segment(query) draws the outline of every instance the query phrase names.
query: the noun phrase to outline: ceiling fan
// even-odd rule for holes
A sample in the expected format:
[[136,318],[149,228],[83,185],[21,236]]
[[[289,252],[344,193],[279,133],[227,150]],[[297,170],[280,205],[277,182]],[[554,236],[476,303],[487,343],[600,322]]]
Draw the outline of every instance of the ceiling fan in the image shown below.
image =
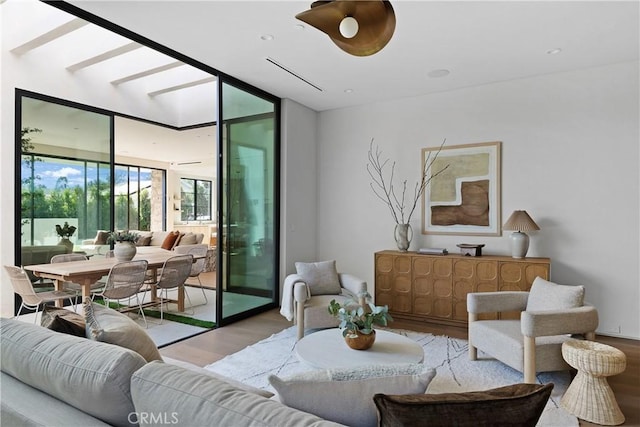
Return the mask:
[[296,18],[326,33],[339,48],[352,55],[359,56],[367,56],[372,55],[381,50],[390,40],[394,32],[396,23],[394,10],[389,1],[383,0],[320,0],[312,3],[309,10],[297,14]]

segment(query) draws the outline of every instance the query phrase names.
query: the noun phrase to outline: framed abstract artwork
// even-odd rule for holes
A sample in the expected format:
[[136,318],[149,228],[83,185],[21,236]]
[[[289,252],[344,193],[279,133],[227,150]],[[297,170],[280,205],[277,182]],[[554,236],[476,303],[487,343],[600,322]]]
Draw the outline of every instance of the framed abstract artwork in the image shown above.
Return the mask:
[[422,149],[422,162],[433,162],[431,168],[432,174],[445,169],[429,182],[423,194],[422,234],[475,235],[500,236],[502,231],[501,220],[501,141],[472,144],[427,148]]

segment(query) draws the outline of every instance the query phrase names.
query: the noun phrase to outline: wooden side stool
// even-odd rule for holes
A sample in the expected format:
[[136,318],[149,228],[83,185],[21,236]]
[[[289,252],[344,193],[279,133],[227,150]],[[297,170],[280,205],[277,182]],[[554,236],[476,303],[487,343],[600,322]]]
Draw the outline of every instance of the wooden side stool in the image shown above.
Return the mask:
[[577,370],[577,374],[560,401],[560,405],[569,412],[579,418],[589,422],[604,425],[620,425],[626,420],[618,405],[613,392],[607,381],[606,377],[616,375],[623,372],[626,367],[626,355],[618,349],[601,343],[585,340],[569,339],[562,344],[562,356],[568,364]]

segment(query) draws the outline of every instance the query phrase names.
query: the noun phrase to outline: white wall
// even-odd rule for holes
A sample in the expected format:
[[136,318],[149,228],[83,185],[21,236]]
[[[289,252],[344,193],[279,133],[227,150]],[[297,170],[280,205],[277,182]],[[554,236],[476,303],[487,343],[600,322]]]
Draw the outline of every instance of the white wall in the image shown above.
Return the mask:
[[281,152],[281,193],[280,197],[281,205],[281,221],[280,274],[281,278],[295,271],[294,262],[299,261],[316,261],[316,244],[318,208],[317,203],[316,178],[317,174],[316,147],[316,137],[317,113],[291,100],[283,100],[281,107],[282,123],[281,139],[282,143]]
[[[597,305],[600,316],[599,333],[640,339],[639,209],[639,68],[636,62],[506,82],[449,92],[320,113],[318,127],[318,160],[317,243],[318,259],[336,259],[339,269],[361,276],[373,291],[374,251],[396,248],[393,236],[394,222],[386,206],[373,195],[366,170],[367,151],[372,137],[387,157],[397,161],[398,179],[408,178],[411,187],[419,177],[421,148],[437,146],[446,137],[448,146],[479,142],[502,141],[502,210],[503,222],[514,209],[526,209],[542,230],[531,234],[530,256],[551,257],[551,279],[561,283],[584,284],[588,301]],[[508,232],[499,237],[420,235],[421,215],[419,211],[410,221],[416,232],[410,250],[422,247],[446,247],[451,252],[458,252],[457,243],[485,243],[483,253],[509,255]]]

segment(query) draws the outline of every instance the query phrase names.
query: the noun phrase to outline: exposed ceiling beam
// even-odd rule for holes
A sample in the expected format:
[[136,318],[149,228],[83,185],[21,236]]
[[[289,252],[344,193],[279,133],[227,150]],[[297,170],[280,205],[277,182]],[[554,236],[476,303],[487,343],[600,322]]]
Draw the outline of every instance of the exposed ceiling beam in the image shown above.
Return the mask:
[[140,44],[133,42],[122,46],[103,53],[70,66],[65,68],[70,72],[74,72],[79,70],[121,55],[137,49],[143,47]]
[[174,86],[159,90],[148,93],[148,96],[153,97],[162,94],[183,89],[200,85],[215,81],[216,81],[216,77],[209,77],[199,80],[195,81]]
[[111,81],[111,84],[117,85],[134,80],[145,77],[162,72],[181,66],[186,65],[180,61],[176,61],[171,63],[150,69],[137,73],[115,80]]
[[11,52],[18,55],[22,55],[30,51],[76,30],[88,24],[88,22],[79,18],[75,18],[27,42],[11,50]]

